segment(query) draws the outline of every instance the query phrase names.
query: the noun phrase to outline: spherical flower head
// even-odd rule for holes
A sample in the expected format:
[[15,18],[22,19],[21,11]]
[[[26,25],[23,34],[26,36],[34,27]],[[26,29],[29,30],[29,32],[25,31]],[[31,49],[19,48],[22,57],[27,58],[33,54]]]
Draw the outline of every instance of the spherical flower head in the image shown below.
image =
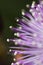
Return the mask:
[[[14,36],[16,36],[16,38],[13,39],[7,39],[8,42],[10,41],[14,42],[15,45],[17,46],[11,46],[9,52],[13,53],[14,56],[17,56],[18,53],[19,55],[22,54],[22,56],[17,58],[14,58],[14,60],[15,62],[12,63],[11,65],[21,65],[22,64],[22,65],[43,65],[43,1],[42,0],[40,0],[40,3],[39,4],[35,4],[35,2],[33,2],[30,9],[29,12],[27,12],[24,10],[22,11],[22,18],[21,19],[17,19],[17,23],[20,26],[16,28],[16,27],[10,26],[9,28],[14,31],[15,33],[14,33]],[[29,7],[29,5],[26,5],[26,7]],[[31,12],[29,13],[29,12]],[[32,13],[30,14],[30,13]]]

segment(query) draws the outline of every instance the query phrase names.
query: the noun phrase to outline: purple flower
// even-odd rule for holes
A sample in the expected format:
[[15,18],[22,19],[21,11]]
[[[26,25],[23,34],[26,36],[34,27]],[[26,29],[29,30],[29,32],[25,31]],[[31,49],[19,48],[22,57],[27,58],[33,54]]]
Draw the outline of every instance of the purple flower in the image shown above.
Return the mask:
[[[23,56],[17,59],[17,62],[16,59],[14,58],[15,63],[14,62],[11,65],[19,65],[19,64],[22,64],[22,65],[43,65],[43,1],[42,0],[40,0],[40,3],[39,4],[35,4],[35,2],[33,2],[30,9],[29,12],[24,11],[23,9],[22,14],[23,15],[21,19],[17,19],[17,23],[20,26],[17,28],[17,27],[10,26],[10,29],[13,30],[15,33],[14,33],[14,36],[17,36],[16,38],[13,39],[7,39],[8,42],[11,41],[15,43],[15,46],[11,46],[9,52],[10,52],[14,54],[14,56],[16,56],[16,54],[22,54]],[[29,7],[29,5],[26,5],[27,7]],[[31,12],[29,13],[29,12]],[[30,14],[30,13],[32,13]]]

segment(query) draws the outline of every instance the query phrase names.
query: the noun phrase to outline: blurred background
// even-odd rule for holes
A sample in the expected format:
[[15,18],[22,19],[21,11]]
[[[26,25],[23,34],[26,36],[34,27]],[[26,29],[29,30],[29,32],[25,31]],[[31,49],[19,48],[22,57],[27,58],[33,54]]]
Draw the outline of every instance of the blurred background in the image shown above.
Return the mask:
[[[9,28],[10,25],[15,26],[16,26],[16,20],[15,22],[16,17],[21,17],[21,9],[26,9],[25,5],[27,4],[31,4],[33,0],[0,0],[0,65],[10,65],[12,61],[12,58],[11,54],[8,54],[9,47],[10,43],[8,43],[7,44],[6,39],[9,38],[13,37],[13,33]],[[38,2],[38,0],[35,1]]]

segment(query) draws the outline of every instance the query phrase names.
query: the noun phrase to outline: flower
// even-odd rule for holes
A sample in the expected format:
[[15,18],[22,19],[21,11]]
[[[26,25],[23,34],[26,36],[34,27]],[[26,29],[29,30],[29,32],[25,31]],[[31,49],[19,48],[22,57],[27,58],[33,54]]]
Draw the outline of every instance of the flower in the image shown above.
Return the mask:
[[[22,14],[23,15],[21,19],[17,19],[17,23],[20,26],[18,28],[11,26],[9,28],[14,31],[15,33],[14,33],[14,36],[17,36],[16,38],[13,39],[7,39],[8,42],[11,41],[15,43],[16,46],[11,46],[9,52],[13,53],[15,57],[17,54],[22,54],[22,56],[17,58],[17,59],[16,58],[14,58],[14,61],[16,62],[11,64],[11,65],[19,65],[19,64],[22,64],[22,65],[43,65],[43,1],[42,0],[40,0],[40,3],[39,4],[35,4],[35,2],[33,2],[30,9],[29,12],[27,12],[23,10],[22,12]],[[26,5],[27,7],[29,7],[29,5]],[[29,12],[30,12],[30,13]]]

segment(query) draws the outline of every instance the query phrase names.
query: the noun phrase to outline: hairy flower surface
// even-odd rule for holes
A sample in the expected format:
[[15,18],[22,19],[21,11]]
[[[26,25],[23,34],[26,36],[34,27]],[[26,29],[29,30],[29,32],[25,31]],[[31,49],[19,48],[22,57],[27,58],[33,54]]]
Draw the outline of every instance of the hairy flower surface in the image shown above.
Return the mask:
[[[8,42],[11,41],[15,43],[15,46],[11,46],[9,52],[13,53],[15,57],[18,53],[19,55],[22,54],[22,56],[21,56],[16,59],[16,58],[14,58],[14,60],[15,62],[11,63],[11,65],[43,65],[43,1],[42,0],[40,0],[40,3],[39,4],[35,4],[35,2],[33,2],[30,9],[29,12],[26,12],[23,9],[22,14],[23,15],[21,19],[17,19],[17,23],[19,25],[19,27],[13,27],[13,26],[10,26],[10,29],[13,30],[15,33],[14,33],[14,36],[17,36],[16,38],[13,39],[7,39]],[[26,5],[27,7],[29,7],[29,5]],[[31,12],[29,13],[29,12]],[[31,14],[30,14],[31,13]]]

